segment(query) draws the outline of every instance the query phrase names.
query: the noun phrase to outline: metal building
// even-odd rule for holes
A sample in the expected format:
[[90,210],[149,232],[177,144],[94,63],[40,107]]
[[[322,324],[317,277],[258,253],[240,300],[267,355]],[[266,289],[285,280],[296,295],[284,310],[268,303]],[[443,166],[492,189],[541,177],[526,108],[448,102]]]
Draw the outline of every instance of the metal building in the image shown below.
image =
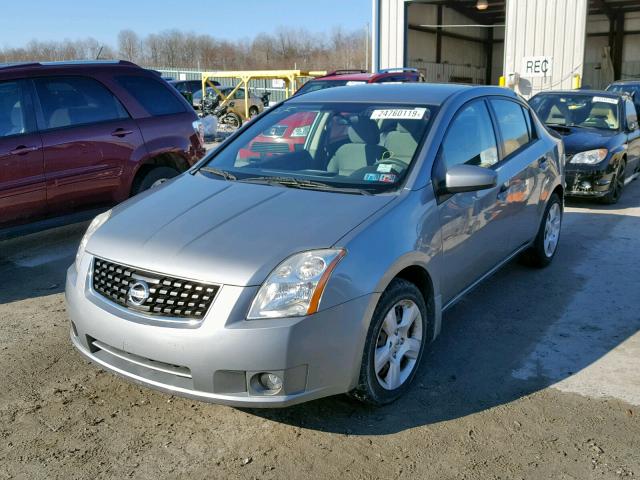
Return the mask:
[[540,90],[573,88],[579,85],[602,88],[616,78],[640,78],[640,0],[373,0],[373,35],[372,64],[374,68],[415,67],[422,71],[428,82],[458,82],[480,84],[498,84],[502,76],[505,84],[527,97]]

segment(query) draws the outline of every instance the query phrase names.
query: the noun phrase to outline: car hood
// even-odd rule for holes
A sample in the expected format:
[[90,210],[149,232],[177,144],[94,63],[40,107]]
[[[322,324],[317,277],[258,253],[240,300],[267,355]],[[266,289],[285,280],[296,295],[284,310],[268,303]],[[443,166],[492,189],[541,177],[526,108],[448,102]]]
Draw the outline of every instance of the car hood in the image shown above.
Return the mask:
[[151,192],[147,192],[115,208],[110,219],[94,233],[87,245],[87,251],[93,255],[126,265],[183,278],[207,282],[242,286],[259,285],[278,264],[291,255],[306,250],[331,247],[343,236],[394,199],[394,195],[369,196],[295,189],[276,186],[250,184],[213,179],[200,174],[184,174]]
[[614,138],[620,133],[616,131],[612,131],[572,127],[555,129],[562,137],[565,147],[566,154],[573,154],[584,151],[601,148],[610,148],[610,144]]

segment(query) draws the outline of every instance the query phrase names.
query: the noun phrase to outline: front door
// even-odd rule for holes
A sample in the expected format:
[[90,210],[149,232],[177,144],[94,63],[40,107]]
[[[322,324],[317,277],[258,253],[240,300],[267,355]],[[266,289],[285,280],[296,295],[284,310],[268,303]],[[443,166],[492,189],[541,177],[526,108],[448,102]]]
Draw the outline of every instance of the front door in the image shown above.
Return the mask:
[[[503,204],[499,199],[501,185],[507,180],[502,172],[498,171],[498,186],[480,191],[459,193],[439,198],[439,212],[442,234],[443,258],[443,275],[441,279],[443,298],[445,305],[495,266],[507,255],[508,245],[509,226],[505,219]],[[452,121],[440,149],[435,170],[436,178],[440,178],[449,167],[459,164],[466,164],[492,168],[496,167],[499,159],[495,131],[485,100],[477,100],[463,106]]]
[[48,209],[51,214],[61,214],[103,204],[113,203],[116,191],[121,185],[123,173],[135,150],[144,144],[138,127],[115,96],[103,85],[95,79],[78,76],[36,78],[34,82],[40,106],[39,121],[43,145]]
[[494,113],[495,123],[497,127],[501,159],[498,170],[502,177],[508,179],[501,187],[499,198],[505,219],[509,224],[508,249],[512,252],[527,244],[536,236],[539,225],[540,209],[540,194],[545,183],[551,179],[552,174],[550,170],[553,159],[548,158],[549,153],[544,143],[537,140],[529,110],[516,101],[502,98],[492,98],[489,103]]
[[635,173],[640,171],[640,130],[638,127],[638,118],[635,106],[631,100],[624,100],[625,123],[625,129],[627,133],[627,143],[628,141],[626,175],[628,179]]
[[46,197],[42,145],[40,136],[36,131],[32,98],[27,83],[20,80],[0,81],[0,226],[4,227],[37,219],[44,214]]

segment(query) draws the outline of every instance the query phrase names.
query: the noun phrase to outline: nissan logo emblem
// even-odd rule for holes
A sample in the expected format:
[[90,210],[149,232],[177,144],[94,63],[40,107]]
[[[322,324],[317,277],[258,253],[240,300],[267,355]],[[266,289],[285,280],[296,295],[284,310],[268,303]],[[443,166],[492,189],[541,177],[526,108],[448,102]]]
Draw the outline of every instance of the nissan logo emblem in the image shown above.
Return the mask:
[[149,297],[150,293],[148,284],[142,280],[138,280],[130,285],[127,296],[128,301],[132,304],[136,306],[142,306]]

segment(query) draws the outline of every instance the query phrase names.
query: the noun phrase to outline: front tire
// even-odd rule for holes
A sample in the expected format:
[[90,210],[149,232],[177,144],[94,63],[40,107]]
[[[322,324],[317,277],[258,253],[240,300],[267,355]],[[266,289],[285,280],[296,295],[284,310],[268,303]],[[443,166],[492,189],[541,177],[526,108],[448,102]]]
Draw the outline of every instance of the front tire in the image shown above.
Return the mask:
[[181,172],[171,167],[159,166],[152,169],[145,173],[136,184],[133,190],[133,195],[136,195],[150,188],[157,186],[166,181],[176,176]]
[[555,193],[551,195],[544,212],[543,219],[536,237],[531,247],[523,253],[521,260],[527,265],[539,268],[543,268],[549,265],[552,261],[555,255],[559,241],[560,236],[563,211],[561,200],[559,196]]
[[621,160],[615,173],[612,179],[611,184],[609,190],[606,195],[602,198],[602,202],[606,204],[611,205],[616,204],[619,200],[621,196],[623,189],[625,185],[625,172],[626,168],[625,161]]
[[428,337],[428,322],[427,309],[424,298],[417,286],[403,279],[394,279],[382,295],[374,312],[365,342],[358,387],[349,393],[359,400],[373,405],[379,406],[393,402],[407,391],[418,370]]

